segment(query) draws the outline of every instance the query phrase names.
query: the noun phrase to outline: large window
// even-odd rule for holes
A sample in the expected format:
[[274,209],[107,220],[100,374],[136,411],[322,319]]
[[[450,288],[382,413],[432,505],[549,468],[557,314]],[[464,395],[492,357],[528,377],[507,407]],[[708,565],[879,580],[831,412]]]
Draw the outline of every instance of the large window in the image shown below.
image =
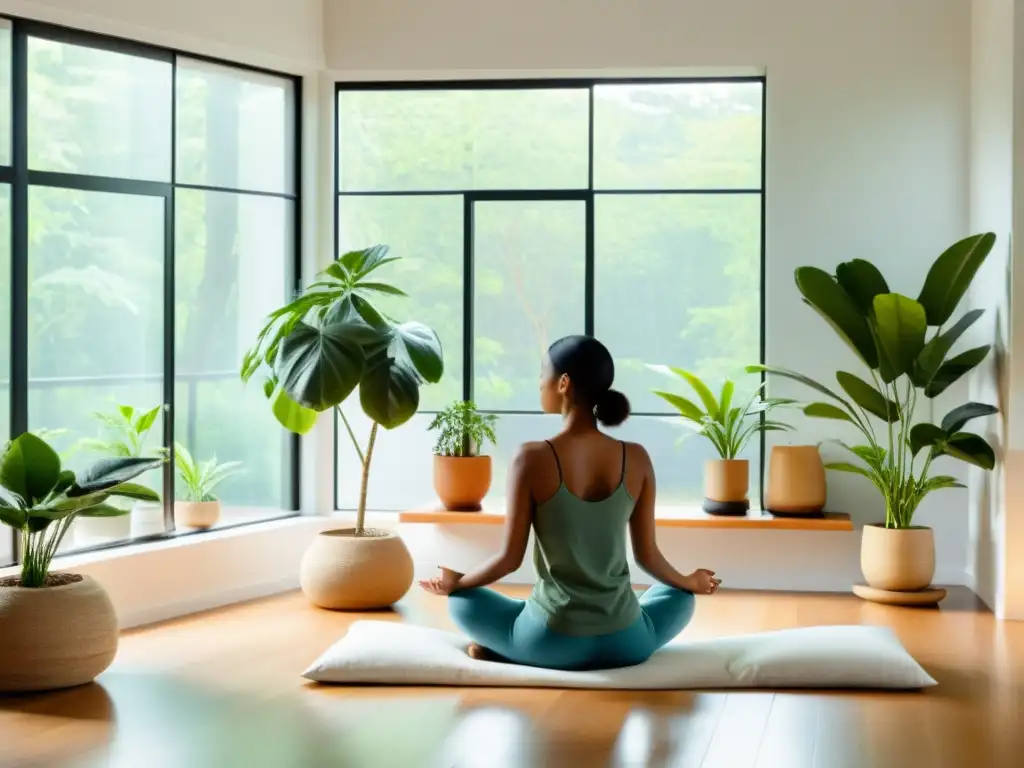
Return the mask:
[[[433,412],[455,399],[467,398],[500,417],[491,507],[502,503],[507,463],[520,442],[548,437],[559,428],[558,419],[540,414],[536,388],[542,355],[549,343],[568,333],[592,333],[609,345],[617,364],[617,384],[631,400],[635,415],[615,434],[646,445],[656,463],[661,506],[693,504],[702,497],[702,465],[713,454],[706,441],[682,442],[678,419],[650,390],[683,386],[648,369],[650,363],[689,368],[713,384],[730,375],[749,390],[759,382],[741,371],[761,359],[763,234],[763,79],[745,78],[709,81],[602,81],[340,85],[338,89],[337,245],[340,252],[377,243],[389,243],[400,258],[395,279],[411,298],[394,300],[394,313],[430,324],[439,333],[445,350],[446,375],[441,384],[423,389],[421,412],[402,428],[379,436],[368,490],[371,509],[398,510],[433,505],[431,435],[425,430]],[[347,440],[338,439],[336,505],[344,509],[356,506],[360,467]],[[356,405],[346,407],[349,421],[363,437],[370,427]],[[747,449],[756,486],[762,446],[755,441]]]
[[[168,451],[179,443],[198,461],[240,462],[240,470],[214,491],[222,503],[221,526],[289,515],[297,508],[297,442],[278,427],[257,384],[244,389],[238,377],[240,360],[266,315],[288,298],[298,280],[297,79],[189,57],[170,51],[27,22],[0,22],[0,268],[6,277],[0,297],[0,385],[4,397],[0,425],[4,436],[31,430],[49,440],[73,470],[106,455]],[[142,480],[163,495],[162,505],[138,505],[124,518],[77,520],[64,544],[64,551],[176,532],[172,502],[186,493],[172,461]],[[0,562],[11,559],[5,536]]]

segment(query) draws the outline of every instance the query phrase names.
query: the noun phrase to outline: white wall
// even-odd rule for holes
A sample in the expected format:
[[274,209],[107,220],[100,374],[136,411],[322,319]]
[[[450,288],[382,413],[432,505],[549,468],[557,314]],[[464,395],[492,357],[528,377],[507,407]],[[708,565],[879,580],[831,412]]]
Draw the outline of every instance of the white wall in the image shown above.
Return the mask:
[[[831,268],[847,258],[866,257],[879,264],[894,289],[915,296],[932,261],[945,246],[968,233],[968,154],[971,8],[969,0],[773,0],[720,0],[716,2],[577,0],[482,3],[471,0],[434,0],[430,2],[326,0],[325,51],[328,66],[341,79],[643,74],[764,71],[767,75],[767,361],[828,380],[840,366],[855,371],[857,364],[820,320],[800,303],[791,275],[800,264]],[[731,583],[799,588],[847,584],[858,576],[857,535],[702,531],[664,536],[677,560],[716,568]],[[921,510],[920,521],[936,527],[939,581],[963,583],[967,580],[968,497],[965,491],[932,495]],[[829,508],[850,512],[858,522],[876,521],[883,512],[875,491],[858,478],[831,478]],[[412,532],[405,530],[417,559],[426,563],[450,551],[452,534]],[[459,558],[498,545],[498,532],[462,533]],[[802,429],[801,438],[811,442],[838,434],[818,421]],[[801,388],[773,381],[772,393],[808,396]],[[940,414],[966,394],[961,390],[936,407]]]
[[322,25],[324,0],[137,0],[0,0],[0,13],[8,14],[141,41],[297,74],[323,68]]

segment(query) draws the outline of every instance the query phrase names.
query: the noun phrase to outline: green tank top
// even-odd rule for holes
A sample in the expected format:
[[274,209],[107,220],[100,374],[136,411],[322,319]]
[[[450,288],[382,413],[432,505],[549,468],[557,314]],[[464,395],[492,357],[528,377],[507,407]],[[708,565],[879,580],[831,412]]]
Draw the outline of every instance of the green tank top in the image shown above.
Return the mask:
[[558,466],[559,488],[553,496],[535,509],[533,525],[535,535],[534,560],[537,578],[530,601],[547,617],[547,626],[554,631],[567,635],[590,636],[613,633],[626,628],[640,617],[640,606],[632,587],[626,552],[626,529],[635,504],[625,487],[626,449],[623,443],[622,480],[611,495],[600,501],[586,501],[571,494],[564,484],[560,462],[553,445],[548,441]]

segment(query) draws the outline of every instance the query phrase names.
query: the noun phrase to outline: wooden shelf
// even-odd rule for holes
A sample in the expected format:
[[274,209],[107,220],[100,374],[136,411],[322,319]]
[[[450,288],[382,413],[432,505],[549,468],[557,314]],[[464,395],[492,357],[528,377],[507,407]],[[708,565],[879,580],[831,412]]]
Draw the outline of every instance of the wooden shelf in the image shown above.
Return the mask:
[[[712,516],[697,508],[659,511],[656,520],[657,527],[676,528],[707,528],[830,531],[854,531],[850,515],[843,513],[826,513],[824,517],[799,518],[795,517],[775,517],[759,510],[753,510],[743,517]],[[422,510],[399,513],[399,522],[403,524],[484,525],[504,525],[505,518],[503,514],[484,512],[450,512],[442,510]]]

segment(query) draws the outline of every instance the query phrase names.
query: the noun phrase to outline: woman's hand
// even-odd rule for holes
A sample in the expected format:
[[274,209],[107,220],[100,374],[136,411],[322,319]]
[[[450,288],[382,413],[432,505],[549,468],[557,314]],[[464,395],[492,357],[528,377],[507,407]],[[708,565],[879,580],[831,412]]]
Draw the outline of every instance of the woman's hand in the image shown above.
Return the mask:
[[686,577],[689,590],[695,594],[712,594],[716,593],[722,580],[714,578],[714,572],[707,569],[698,569]]
[[457,589],[463,574],[457,572],[447,568],[439,567],[440,575],[428,580],[421,580],[419,583],[422,589],[431,594],[441,596],[445,596],[449,595]]

